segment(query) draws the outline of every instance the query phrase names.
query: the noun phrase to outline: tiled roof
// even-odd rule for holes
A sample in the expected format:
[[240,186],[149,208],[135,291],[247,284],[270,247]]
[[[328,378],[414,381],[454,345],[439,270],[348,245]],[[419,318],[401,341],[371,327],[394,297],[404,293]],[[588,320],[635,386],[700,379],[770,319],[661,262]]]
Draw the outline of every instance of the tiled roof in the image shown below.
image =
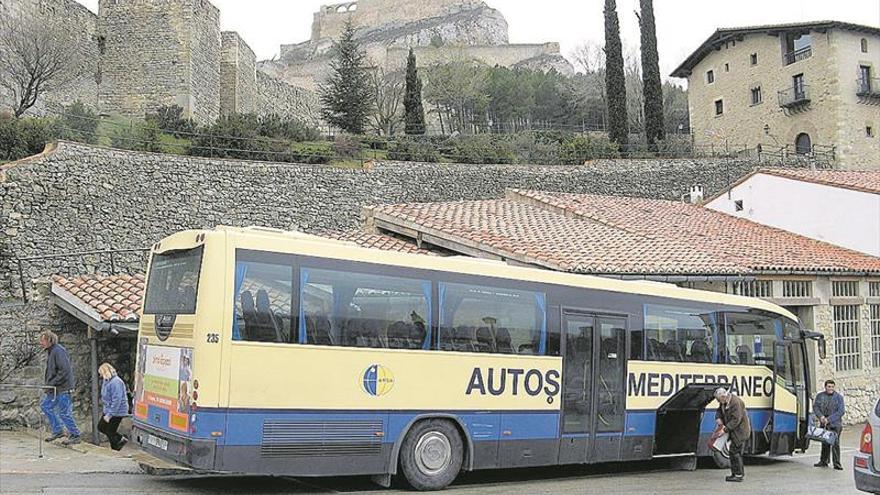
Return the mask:
[[91,310],[99,321],[109,322],[124,321],[137,321],[144,290],[144,278],[143,274],[133,275],[85,276],[68,279],[57,275],[53,277],[53,292],[73,303],[81,302],[87,312]]
[[[763,169],[756,172],[808,182],[872,193],[880,195],[880,171],[861,171],[827,170],[789,169]],[[876,159],[880,163],[880,156]]]
[[414,254],[439,255],[436,252],[419,248],[415,243],[395,237],[389,235],[370,233],[362,231],[350,231],[348,232],[330,232],[322,234],[323,237],[344,241],[352,242],[362,247],[371,248],[389,251],[395,251]]
[[503,199],[442,203],[387,205],[374,208],[373,215],[379,227],[388,230],[414,231],[503,258],[565,271],[602,274],[665,275],[741,275],[774,272],[825,273],[880,273],[880,259],[687,203],[635,198],[513,190]]
[[787,23],[768,25],[761,25],[726,28],[719,28],[707,39],[670,74],[674,77],[687,77],[692,69],[706,56],[718,46],[729,40],[736,40],[736,37],[756,33],[776,33],[786,31],[799,31],[810,30],[822,32],[831,29],[838,29],[880,36],[880,28],[877,27],[830,20],[795,23]]

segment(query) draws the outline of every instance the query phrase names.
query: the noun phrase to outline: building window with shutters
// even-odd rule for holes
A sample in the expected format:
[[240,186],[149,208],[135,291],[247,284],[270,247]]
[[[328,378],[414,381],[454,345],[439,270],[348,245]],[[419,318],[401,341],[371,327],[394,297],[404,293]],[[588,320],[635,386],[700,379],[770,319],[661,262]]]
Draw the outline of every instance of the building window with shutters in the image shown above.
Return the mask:
[[761,86],[756,86],[751,89],[751,104],[752,106],[760,104],[763,102],[763,99]]
[[861,369],[861,347],[859,327],[859,305],[841,305],[832,307],[833,314],[835,364],[835,371],[852,371]]
[[715,116],[719,116],[723,115],[724,112],[724,108],[723,99],[719,99],[714,102],[715,104]]

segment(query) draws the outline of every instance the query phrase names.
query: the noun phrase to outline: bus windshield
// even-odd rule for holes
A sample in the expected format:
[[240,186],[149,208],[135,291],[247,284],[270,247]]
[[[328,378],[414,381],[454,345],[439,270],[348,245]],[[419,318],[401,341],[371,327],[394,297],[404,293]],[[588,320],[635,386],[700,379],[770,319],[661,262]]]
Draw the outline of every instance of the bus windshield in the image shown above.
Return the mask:
[[196,248],[175,251],[153,255],[148,281],[144,310],[144,314],[194,314],[196,310],[197,291],[203,250],[202,246]]

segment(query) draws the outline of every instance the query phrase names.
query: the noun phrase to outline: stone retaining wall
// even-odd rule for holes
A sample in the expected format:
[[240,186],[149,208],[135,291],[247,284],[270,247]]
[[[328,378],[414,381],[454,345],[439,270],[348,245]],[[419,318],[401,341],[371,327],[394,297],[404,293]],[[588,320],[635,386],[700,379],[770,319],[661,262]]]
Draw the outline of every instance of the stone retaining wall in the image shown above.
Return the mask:
[[[219,224],[239,226],[258,225],[315,232],[358,228],[362,207],[369,204],[444,201],[502,197],[506,187],[679,199],[695,184],[703,185],[709,195],[752,168],[750,162],[722,160],[619,160],[599,161],[587,166],[516,166],[401,163],[373,163],[369,170],[214,159],[123,151],[61,141],[52,152],[2,166],[0,178],[0,257],[0,296],[18,295],[17,268],[7,259],[100,249],[145,247],[171,233],[188,228],[212,228]],[[25,266],[27,279],[75,270],[76,266],[54,264],[41,270],[38,262]]]

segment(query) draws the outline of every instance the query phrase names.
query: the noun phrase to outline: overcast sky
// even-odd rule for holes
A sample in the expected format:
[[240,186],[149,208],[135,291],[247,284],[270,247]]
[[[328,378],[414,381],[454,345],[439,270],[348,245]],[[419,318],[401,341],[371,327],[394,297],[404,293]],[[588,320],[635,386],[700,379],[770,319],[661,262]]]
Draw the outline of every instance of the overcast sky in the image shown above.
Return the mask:
[[[747,25],[832,19],[880,27],[880,0],[654,0],[661,68],[666,76],[718,27],[731,27]],[[568,56],[581,42],[588,41],[604,44],[603,0],[486,0],[489,5],[500,10],[509,22],[511,42],[529,42],[560,41],[564,55]],[[323,4],[337,3],[335,0],[212,0],[221,10],[221,29],[238,31],[261,59],[271,58],[278,53],[280,45],[309,39],[313,13]],[[617,5],[625,45],[637,45],[639,34],[634,11],[638,9],[639,0],[618,0]],[[78,0],[96,12],[98,0]]]

